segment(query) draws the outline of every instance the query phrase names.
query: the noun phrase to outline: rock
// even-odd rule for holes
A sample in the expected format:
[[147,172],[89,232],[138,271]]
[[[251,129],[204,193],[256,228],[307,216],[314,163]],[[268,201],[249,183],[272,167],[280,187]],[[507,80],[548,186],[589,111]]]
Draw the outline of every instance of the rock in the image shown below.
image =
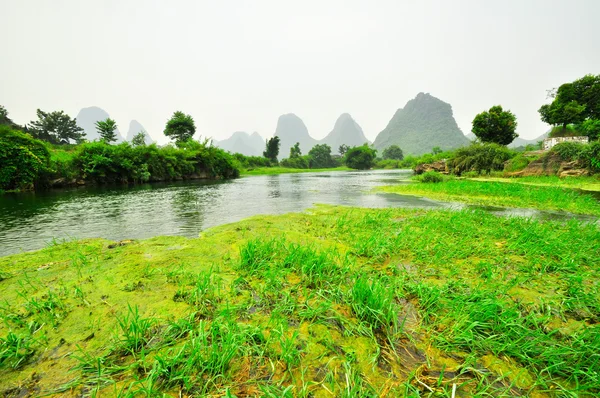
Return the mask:
[[433,171],[438,172],[443,174],[447,174],[449,173],[446,160],[442,160],[429,164],[423,164],[417,165],[414,169],[414,173],[419,175],[429,171]]
[[429,94],[419,93],[415,98],[407,102],[404,108],[398,109],[384,130],[379,133],[373,144],[379,152],[392,145],[397,145],[403,150],[404,154],[418,155],[431,152],[434,147],[439,147],[444,150],[469,145],[470,141],[462,132],[454,119],[451,105]]
[[588,175],[588,171],[577,161],[567,162],[563,161],[557,153],[549,152],[537,159],[529,163],[530,164],[521,171],[509,174],[509,176],[521,177],[524,176],[558,175],[559,177]]

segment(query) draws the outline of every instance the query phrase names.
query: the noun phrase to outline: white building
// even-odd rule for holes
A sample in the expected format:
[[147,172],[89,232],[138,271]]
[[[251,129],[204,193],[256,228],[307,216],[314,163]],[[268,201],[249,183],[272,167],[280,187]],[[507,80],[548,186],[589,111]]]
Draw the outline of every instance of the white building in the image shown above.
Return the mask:
[[543,142],[543,150],[549,150],[557,144],[564,142],[573,142],[577,143],[586,144],[589,142],[589,138],[586,136],[576,136],[572,137],[560,137],[546,138]]

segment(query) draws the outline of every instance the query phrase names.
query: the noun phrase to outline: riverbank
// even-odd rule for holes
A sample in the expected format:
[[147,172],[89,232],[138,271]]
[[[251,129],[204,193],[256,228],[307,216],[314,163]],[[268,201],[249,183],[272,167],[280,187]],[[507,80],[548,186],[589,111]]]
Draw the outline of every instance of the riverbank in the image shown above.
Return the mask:
[[[385,192],[406,195],[416,195],[443,201],[458,202],[471,204],[519,208],[528,208],[544,210],[563,211],[578,214],[600,216],[600,202],[590,194],[586,194],[571,188],[564,188],[568,185],[558,186],[553,186],[546,182],[546,178],[535,177],[520,181],[516,178],[499,181],[481,179],[450,179],[437,183],[426,183],[418,182],[407,184],[379,187],[375,191]],[[578,179],[570,183],[572,187],[589,183],[580,183]],[[549,181],[553,177],[547,177]]]
[[332,168],[308,169],[290,168],[276,166],[272,167],[264,167],[249,169],[242,169],[240,173],[241,176],[266,175],[286,174],[293,173],[300,173],[321,172],[344,171],[352,171],[353,169],[344,166]]
[[557,176],[536,176],[514,177],[482,177],[470,178],[475,181],[486,181],[499,182],[516,183],[528,185],[541,186],[562,187],[566,188],[579,189],[587,191],[600,192],[600,174],[591,176],[565,177],[561,178]]
[[5,301],[0,310],[0,394],[22,396],[56,393],[62,396],[137,394],[316,396],[400,396],[435,392],[449,396],[455,384],[459,394],[555,396],[557,392],[594,395],[600,392],[600,364],[594,359],[598,353],[599,289],[593,282],[600,276],[600,232],[595,224],[540,222],[519,218],[500,218],[480,212],[368,209],[320,206],[307,213],[256,217],[204,231],[200,238],[166,237],[117,242],[95,239],[53,245],[43,250],[0,258],[0,290]]

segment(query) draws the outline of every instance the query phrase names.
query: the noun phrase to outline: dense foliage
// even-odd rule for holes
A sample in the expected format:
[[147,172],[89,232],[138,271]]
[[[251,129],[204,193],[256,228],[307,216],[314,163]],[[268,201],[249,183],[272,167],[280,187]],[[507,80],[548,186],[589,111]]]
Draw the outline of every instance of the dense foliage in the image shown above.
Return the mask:
[[346,166],[355,169],[369,169],[373,167],[376,156],[377,151],[371,148],[366,144],[356,147],[350,148],[346,153],[344,159]]
[[83,129],[76,124],[76,119],[73,119],[62,111],[47,112],[37,109],[36,113],[39,120],[31,121],[28,127],[28,132],[35,138],[55,144],[68,144],[72,142],[82,142],[85,136]]
[[596,141],[589,144],[583,144],[572,142],[565,142],[557,144],[552,148],[551,152],[559,155],[562,160],[567,161],[577,161],[591,172],[596,172],[600,171],[600,142]]
[[39,182],[40,176],[48,170],[50,156],[49,152],[44,143],[31,137],[30,135],[19,131],[13,130],[7,126],[0,126],[0,190],[10,190],[31,189]]
[[[402,160],[404,157],[402,149],[397,145],[391,145],[383,150],[382,155],[383,159],[386,160]],[[439,147],[435,147],[438,148],[439,150]]]
[[263,156],[268,159],[273,163],[277,164],[277,158],[279,154],[280,144],[280,140],[279,136],[275,136],[268,140],[267,139],[265,151],[263,152]]
[[487,173],[488,174],[492,171],[503,170],[505,162],[515,156],[514,152],[502,145],[491,143],[486,144],[474,143],[467,147],[460,148],[456,150],[453,157],[449,162],[449,167],[452,172],[457,175],[467,172]]
[[504,111],[500,105],[490,107],[489,111],[485,111],[477,115],[472,122],[472,132],[482,143],[494,143],[502,145],[508,145],[517,138],[516,129],[517,124],[515,115],[509,111]]
[[600,120],[600,75],[587,75],[570,83],[566,83],[562,85],[557,89],[551,91],[549,96],[553,99],[552,103],[543,105],[539,110],[542,121],[554,125],[562,125],[564,129],[570,124],[579,124],[587,120]]
[[310,168],[324,168],[335,167],[334,162],[331,155],[331,147],[326,144],[319,144],[312,147],[308,154],[309,156],[309,162]]
[[117,128],[117,125],[114,119],[107,118],[107,119],[95,122],[96,128],[101,138],[101,140],[107,143],[114,142],[117,140],[116,132]]
[[195,124],[193,118],[189,115],[187,115],[180,111],[176,111],[171,118],[167,121],[164,133],[166,136],[174,140],[177,145],[179,145],[190,140],[193,136],[196,131]]

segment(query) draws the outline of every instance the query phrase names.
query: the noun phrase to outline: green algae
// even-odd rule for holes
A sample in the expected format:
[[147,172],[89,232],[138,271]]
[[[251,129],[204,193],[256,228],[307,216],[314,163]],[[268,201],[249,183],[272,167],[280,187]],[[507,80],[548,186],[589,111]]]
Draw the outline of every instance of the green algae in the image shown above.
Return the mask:
[[422,196],[443,201],[458,202],[477,205],[510,207],[517,208],[529,208],[542,210],[563,211],[578,214],[600,216],[600,202],[590,195],[568,187],[542,184],[519,183],[518,179],[504,180],[502,182],[482,180],[451,179],[440,183],[417,183],[378,187],[376,191],[408,195]]
[[0,338],[6,338],[11,333],[31,340],[31,351],[17,367],[0,365],[0,393],[18,395],[57,394],[68,397],[88,394],[134,396],[140,395],[283,396],[364,396],[447,395],[456,384],[459,396],[517,394],[552,396],[559,390],[581,395],[598,393],[598,320],[600,316],[598,277],[600,234],[597,226],[573,221],[565,223],[499,218],[484,213],[390,209],[380,210],[319,206],[309,212],[274,216],[261,216],[207,230],[199,238],[159,237],[141,241],[113,242],[95,239],[53,245],[43,250],[0,258],[0,273],[10,276],[0,281]]

